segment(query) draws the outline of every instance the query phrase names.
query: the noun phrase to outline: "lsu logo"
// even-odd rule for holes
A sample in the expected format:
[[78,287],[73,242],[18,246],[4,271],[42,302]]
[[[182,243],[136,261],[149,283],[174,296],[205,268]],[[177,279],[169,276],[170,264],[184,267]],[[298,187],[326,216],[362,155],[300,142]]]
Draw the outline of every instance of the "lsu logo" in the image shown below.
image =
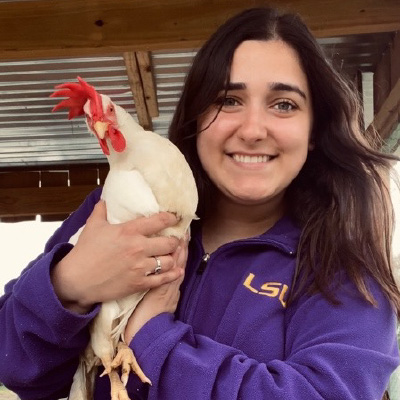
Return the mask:
[[284,284],[277,282],[267,282],[263,284],[258,288],[251,286],[255,276],[254,274],[250,273],[243,283],[244,286],[252,292],[256,294],[265,296],[270,297],[277,297],[280,302],[285,309],[286,305],[285,296],[289,288],[286,284]]

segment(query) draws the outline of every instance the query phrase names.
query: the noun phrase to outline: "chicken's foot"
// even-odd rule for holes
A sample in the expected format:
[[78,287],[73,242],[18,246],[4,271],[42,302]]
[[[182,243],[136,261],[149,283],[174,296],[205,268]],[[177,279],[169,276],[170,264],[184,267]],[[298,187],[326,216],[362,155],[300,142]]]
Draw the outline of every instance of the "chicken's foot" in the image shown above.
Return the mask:
[[112,369],[112,361],[111,357],[107,355],[107,356],[101,358],[101,361],[104,367],[104,370],[103,373],[99,376],[102,377],[111,373]]
[[130,400],[130,398],[128,395],[127,391],[118,374],[116,370],[111,370],[109,374],[110,381],[111,387],[111,400]]
[[137,362],[133,352],[125,343],[119,341],[117,354],[111,364],[111,367],[114,368],[121,366],[122,370],[121,380],[125,387],[129,378],[129,374],[132,370],[138,376],[140,380],[144,383],[152,384],[150,380],[144,373]]

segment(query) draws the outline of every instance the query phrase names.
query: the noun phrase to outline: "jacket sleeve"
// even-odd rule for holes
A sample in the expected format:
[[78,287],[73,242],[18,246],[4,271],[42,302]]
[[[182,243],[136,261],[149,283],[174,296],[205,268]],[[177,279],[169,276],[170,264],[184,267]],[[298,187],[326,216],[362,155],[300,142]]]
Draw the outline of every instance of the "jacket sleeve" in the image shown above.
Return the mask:
[[254,332],[255,335],[285,335],[285,358],[281,360],[257,360],[249,358],[239,350],[217,342],[207,337],[195,334],[190,326],[174,319],[170,313],[161,314],[149,321],[136,335],[130,345],[138,358],[139,363],[154,385],[149,390],[149,399],[210,399],[329,400],[374,400],[381,399],[391,374],[398,364],[398,350],[396,340],[396,317],[390,304],[375,285],[372,290],[379,306],[371,306],[359,297],[353,285],[349,283],[343,286],[338,296],[342,303],[339,307],[330,304],[320,295],[302,298],[288,310],[286,331],[268,333],[268,320],[264,332]]
[[78,361],[78,355],[85,347],[89,338],[87,326],[97,313],[97,308],[85,315],[79,315],[64,309],[55,294],[50,279],[50,269],[73,248],[67,241],[85,223],[100,195],[99,189],[88,196],[80,208],[67,219],[48,241],[42,254],[28,265],[18,278],[5,285],[5,294],[0,299],[0,381],[19,395],[21,399],[55,399],[67,396]]

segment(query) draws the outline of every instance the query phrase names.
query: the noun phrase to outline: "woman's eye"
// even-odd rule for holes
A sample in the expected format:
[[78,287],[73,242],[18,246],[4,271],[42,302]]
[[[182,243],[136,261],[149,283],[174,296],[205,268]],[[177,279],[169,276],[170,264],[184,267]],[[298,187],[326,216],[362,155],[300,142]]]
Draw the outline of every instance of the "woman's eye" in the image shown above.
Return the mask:
[[223,99],[223,106],[227,106],[230,107],[235,106],[239,104],[237,100],[231,97],[227,97]]
[[274,108],[279,111],[282,112],[288,112],[297,109],[297,106],[291,102],[287,101],[280,101],[274,105]]

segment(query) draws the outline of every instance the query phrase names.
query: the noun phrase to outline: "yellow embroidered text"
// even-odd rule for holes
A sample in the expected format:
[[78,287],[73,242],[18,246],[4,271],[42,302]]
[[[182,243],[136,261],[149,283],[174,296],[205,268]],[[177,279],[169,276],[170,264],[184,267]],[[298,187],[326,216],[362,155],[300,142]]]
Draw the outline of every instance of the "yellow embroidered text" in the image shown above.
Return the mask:
[[250,273],[243,283],[245,287],[254,293],[265,296],[272,297],[277,297],[281,303],[283,307],[286,307],[286,302],[284,299],[286,294],[289,289],[287,285],[277,282],[267,282],[263,284],[258,288],[252,287],[252,283],[255,277],[255,274]]

